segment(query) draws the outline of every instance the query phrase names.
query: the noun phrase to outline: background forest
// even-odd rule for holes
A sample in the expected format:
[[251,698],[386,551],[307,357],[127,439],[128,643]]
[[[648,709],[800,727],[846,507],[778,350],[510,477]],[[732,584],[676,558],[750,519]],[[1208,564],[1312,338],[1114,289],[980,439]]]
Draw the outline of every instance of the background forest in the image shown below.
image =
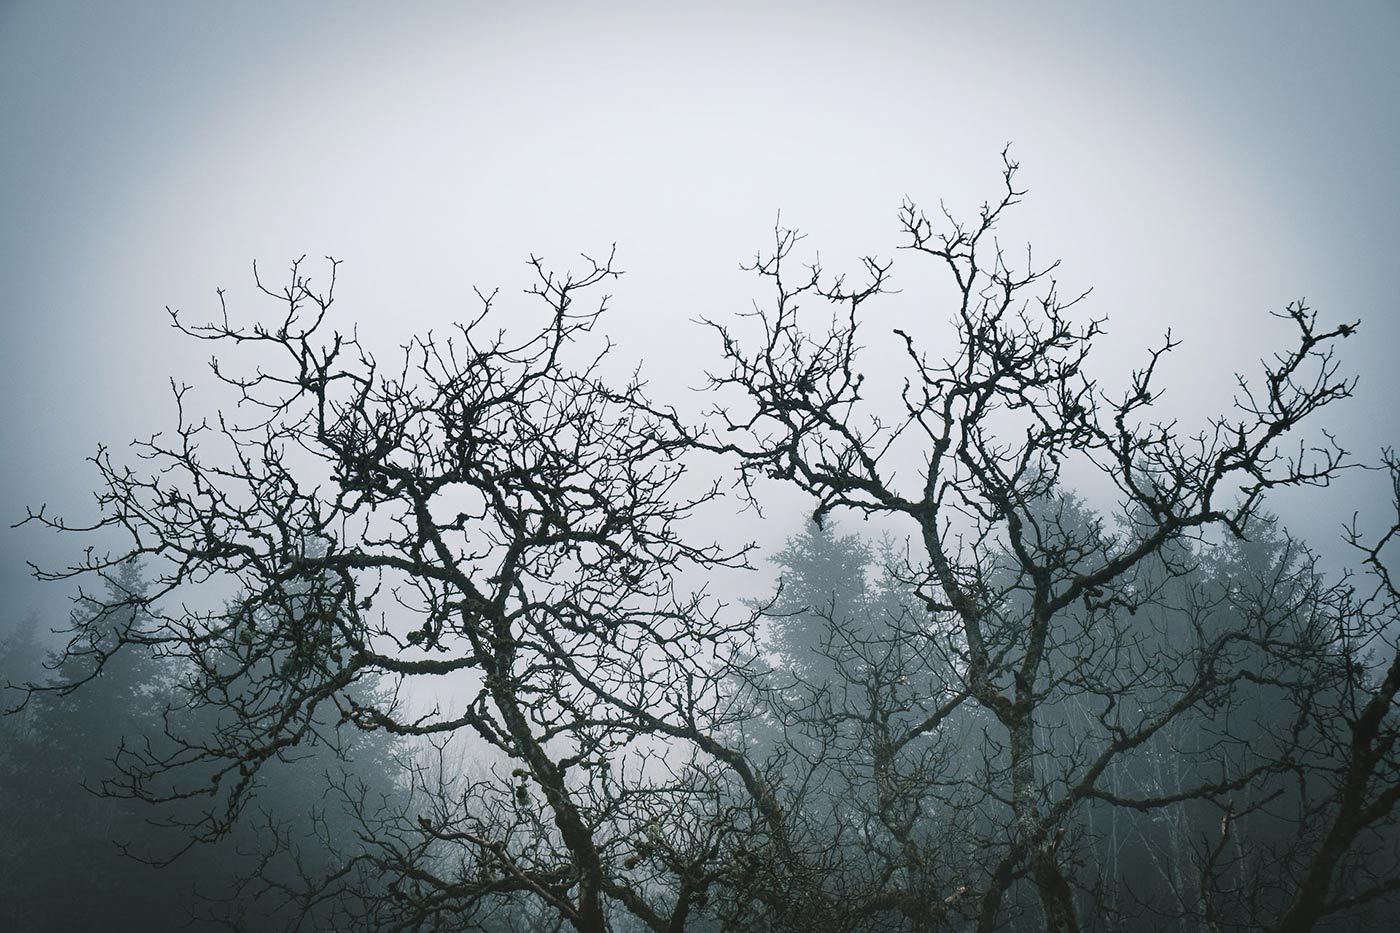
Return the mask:
[[[305,742],[260,774],[256,793],[221,838],[190,847],[187,826],[198,825],[199,807],[186,800],[155,809],[132,797],[112,762],[161,742],[167,729],[219,742],[216,718],[194,710],[161,716],[182,678],[179,664],[127,653],[75,693],[37,695],[22,712],[3,721],[5,754],[0,763],[0,817],[6,830],[4,924],[15,930],[149,930],[155,922],[192,929],[371,928],[390,894],[365,842],[365,814],[406,816],[429,783],[482,771],[470,754],[440,756],[430,747],[321,722]],[[1327,781],[1315,786],[1267,780],[1271,756],[1295,744],[1299,728],[1316,731],[1308,740],[1320,772],[1346,768],[1347,752],[1319,714],[1342,698],[1299,696],[1276,685],[1260,685],[1228,705],[1233,723],[1217,708],[1184,719],[1104,777],[1105,794],[1071,826],[1085,882],[1085,929],[1198,929],[1213,908],[1212,923],[1249,928],[1288,902],[1290,891],[1276,884],[1282,863],[1305,857],[1316,836],[1306,822],[1329,807]],[[864,879],[880,846],[870,827],[889,827],[879,792],[868,784],[871,751],[912,727],[956,679],[957,654],[947,631],[909,658],[910,634],[923,612],[903,552],[888,538],[874,543],[827,525],[807,525],[772,560],[781,573],[774,597],[761,603],[766,629],[763,687],[782,698],[742,725],[755,756],[791,773],[818,822],[853,826],[836,880]],[[1230,540],[1177,557],[1192,564],[1189,606],[1210,608],[1224,630],[1267,601],[1280,612],[1326,613],[1323,589],[1295,544],[1268,520],[1252,541]],[[975,759],[977,716],[914,741],[902,807],[916,811],[932,801],[957,800],[972,820],[985,777]],[[83,682],[91,667],[42,650],[33,617],[13,627],[0,647],[0,673],[6,681]],[[1393,821],[1370,828],[1341,871],[1359,890],[1392,888],[1399,842]],[[563,920],[517,898],[499,895],[474,910],[472,922],[487,930],[559,929]],[[1232,755],[1264,764],[1263,772],[1215,800],[1208,795],[1154,810],[1113,806],[1126,799],[1168,799],[1210,782]],[[938,857],[958,859],[945,842],[951,827],[932,811],[909,818],[906,838]],[[1152,645],[1189,621],[1184,611],[1154,608],[1140,612],[1137,642]],[[1069,754],[1091,710],[1082,700],[1057,711],[1060,742]],[[1397,915],[1393,900],[1378,898],[1346,921],[1368,929],[1387,928]],[[824,890],[826,916],[809,928],[836,929],[861,925],[836,918],[856,891]],[[111,638],[134,620],[102,617],[101,603],[91,600],[75,610],[99,620],[92,633]],[[124,595],[146,590],[139,567],[127,563],[115,578]],[[1073,499],[1066,504],[1074,522],[1088,524],[1095,517]],[[1366,653],[1330,659],[1365,669]],[[811,759],[830,756],[813,788]],[[1325,693],[1348,683],[1341,669],[1334,683],[1314,686]],[[646,929],[622,917],[616,929]],[[959,794],[941,787],[953,775]]]

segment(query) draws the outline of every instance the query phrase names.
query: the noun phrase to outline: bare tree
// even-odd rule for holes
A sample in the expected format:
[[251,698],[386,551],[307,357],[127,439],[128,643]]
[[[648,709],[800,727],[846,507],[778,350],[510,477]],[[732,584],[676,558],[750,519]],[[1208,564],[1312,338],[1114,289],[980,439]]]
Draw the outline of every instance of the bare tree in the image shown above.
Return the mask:
[[[899,689],[920,672],[866,664],[863,709],[831,709],[835,719],[870,723],[863,756],[888,833],[907,844],[891,847],[884,891],[870,901],[905,911],[918,929],[939,924],[949,909],[965,910],[979,931],[1000,927],[1023,881],[1034,891],[1044,927],[1061,932],[1080,928],[1071,862],[1073,818],[1087,800],[1140,811],[1241,788],[1259,773],[1237,747],[1218,777],[1158,798],[1117,796],[1104,785],[1107,773],[1192,710],[1225,702],[1237,685],[1262,677],[1280,647],[1297,637],[1289,621],[1258,616],[1222,629],[1209,624],[1209,606],[1184,607],[1178,630],[1144,638],[1133,614],[1162,597],[1165,583],[1189,573],[1178,548],[1212,528],[1247,536],[1268,490],[1325,482],[1344,465],[1345,452],[1328,441],[1288,453],[1286,446],[1321,409],[1351,394],[1352,383],[1339,375],[1331,347],[1355,325],[1324,328],[1301,302],[1278,315],[1294,329],[1294,344],[1267,364],[1259,380],[1240,379],[1233,409],[1192,430],[1153,418],[1159,365],[1177,344],[1168,336],[1115,395],[1090,372],[1090,348],[1104,327],[1098,318],[1075,323],[1071,311],[1084,296],[1062,299],[1053,265],[1012,267],[993,231],[1023,193],[1015,184],[1016,164],[1005,160],[1002,195],[966,225],[945,214],[942,229],[910,203],[900,213],[907,249],[946,270],[952,284],[952,350],[940,359],[925,349],[925,336],[896,329],[907,373],[897,399],[867,400],[862,349],[867,308],[887,287],[892,264],[867,258],[863,285],[826,277],[819,266],[793,267],[798,234],[779,228],[774,251],[758,258],[752,269],[772,286],[774,298],[741,325],[713,323],[727,367],[712,375],[713,389],[740,397],[715,409],[716,427],[696,442],[736,457],[751,496],[760,477],[791,482],[815,498],[817,522],[837,510],[903,518],[922,547],[911,566],[928,618],[897,633],[904,665],[919,654],[909,646],[945,641],[956,660],[934,690]],[[1097,471],[1116,493],[1121,529],[1070,507],[1062,478],[1071,463]],[[961,721],[975,746],[956,771],[931,778],[906,761],[922,737],[945,738]],[[930,832],[928,812],[969,813],[965,851],[941,859],[962,864],[962,871],[925,873],[949,835]],[[832,309],[813,329],[804,301]],[[895,475],[911,458],[923,468],[914,479]],[[920,804],[936,788],[941,807]],[[1065,721],[1077,706],[1080,732]]]
[[1353,586],[1339,585],[1332,594],[1335,625],[1328,633],[1336,646],[1335,661],[1345,669],[1332,683],[1338,688],[1299,694],[1298,712],[1317,743],[1314,779],[1301,805],[1302,856],[1289,874],[1291,896],[1286,910],[1271,928],[1282,933],[1305,933],[1327,916],[1368,903],[1400,889],[1400,856],[1396,856],[1394,817],[1400,796],[1400,724],[1397,720],[1396,698],[1400,693],[1400,595],[1387,552],[1400,538],[1400,461],[1388,450],[1383,461],[1390,481],[1393,511],[1390,526],[1369,541],[1353,522],[1348,540],[1362,554],[1368,587],[1359,594]]
[[[44,578],[107,577],[133,557],[144,558],[155,579],[135,600],[150,623],[92,640],[77,631],[70,651],[94,654],[94,676],[117,650],[153,650],[182,660],[192,672],[177,703],[223,711],[214,739],[171,734],[172,745],[124,750],[124,792],[157,802],[203,795],[210,803],[196,836],[225,834],[246,804],[260,767],[311,740],[356,728],[440,741],[463,734],[501,764],[477,779],[414,783],[410,803],[357,800],[358,788],[342,788],[373,845],[352,860],[391,879],[388,894],[365,909],[385,929],[453,923],[504,900],[532,900],[582,932],[605,929],[605,903],[616,898],[656,929],[676,929],[697,893],[684,877],[643,887],[621,866],[631,848],[629,830],[706,790],[684,766],[650,746],[657,722],[722,721],[722,700],[695,677],[748,622],[725,623],[673,583],[678,567],[735,563],[743,555],[685,543],[676,525],[714,490],[685,495],[684,439],[651,412],[638,382],[611,389],[599,374],[609,345],[590,335],[607,299],[582,306],[589,293],[616,275],[610,256],[577,276],[553,274],[532,259],[540,322],[522,337],[493,328],[495,295],[478,295],[482,307],[448,337],[416,337],[387,371],[351,334],[330,331],[336,263],[324,292],[315,291],[299,262],[281,290],[258,285],[281,309],[273,323],[235,324],[227,309],[211,324],[190,325],[172,310],[174,325],[186,336],[244,354],[246,370],[218,355],[211,367],[236,400],[213,421],[192,415],[189,387],[177,387],[178,427],[136,445],[140,471],[99,452],[101,521],[86,531],[122,531],[130,544]],[[404,699],[407,685],[426,682],[436,702],[425,710]],[[30,519],[62,530],[73,527],[41,510]],[[696,825],[701,862],[714,830]],[[355,689],[389,677],[389,692]],[[309,903],[325,891],[308,878]],[[216,592],[238,595],[211,607]]]

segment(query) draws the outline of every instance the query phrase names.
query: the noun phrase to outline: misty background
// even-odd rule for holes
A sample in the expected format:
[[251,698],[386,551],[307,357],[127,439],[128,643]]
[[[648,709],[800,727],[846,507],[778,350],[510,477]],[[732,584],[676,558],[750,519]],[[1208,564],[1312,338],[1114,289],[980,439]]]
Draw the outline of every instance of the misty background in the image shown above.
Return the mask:
[[[260,356],[175,332],[167,308],[195,327],[227,310],[236,329],[283,311],[254,284],[280,291],[294,262],[318,292],[341,261],[330,322],[393,370],[405,343],[473,320],[494,291],[496,325],[528,337],[565,307],[524,294],[539,269],[583,271],[612,254],[607,313],[582,346],[614,345],[600,377],[615,389],[638,371],[649,398],[697,424],[723,399],[696,388],[740,358],[705,325],[773,306],[772,284],[741,267],[775,248],[775,225],[807,235],[791,258],[860,279],[863,256],[893,261],[885,293],[863,307],[855,380],[874,417],[898,399],[906,369],[901,327],[934,356],[992,339],[988,323],[955,328],[947,273],[901,249],[900,205],[966,219],[1001,194],[1004,149],[1028,193],[995,227],[1011,263],[1049,264],[1076,326],[1106,320],[1084,372],[1117,397],[1169,334],[1180,345],[1154,373],[1167,477],[1190,492],[1193,439],[1298,338],[1277,312],[1303,299],[1335,340],[1356,395],[1304,424],[1305,443],[1333,440],[1366,465],[1400,439],[1400,321],[1389,273],[1400,237],[1400,7],[1390,4],[519,3],[0,3],[0,398],[0,686],[47,663],[56,688],[0,722],[0,927],[148,929],[180,904],[207,922],[395,928],[577,929],[928,930],[952,915],[1029,930],[1081,911],[1092,929],[1131,928],[1139,916],[1297,930],[1337,876],[1335,930],[1390,917],[1396,862],[1391,746],[1395,678],[1376,684],[1395,629],[1395,586],[1353,600],[1344,522],[1372,542],[1393,522],[1400,464],[1268,499],[1266,508],[1323,556],[1315,566],[1252,515],[1249,540],[1198,541],[1150,496],[1115,502],[1108,479],[1066,462],[1063,488],[1019,502],[1050,562],[1039,566],[991,532],[933,574],[904,539],[938,522],[995,525],[913,489],[918,508],[815,526],[799,482],[759,488],[762,515],[733,494],[697,509],[672,552],[634,523],[738,476],[738,464],[683,443],[688,478],[673,488],[630,422],[541,418],[556,358],[537,341],[454,376],[474,390],[529,357],[545,371],[490,418],[438,402],[447,431],[481,432],[455,454],[490,478],[449,492],[465,511],[519,464],[543,503],[515,533],[537,564],[505,562],[485,583],[530,599],[481,640],[476,578],[435,591],[431,567],[333,575],[343,542],[285,518],[295,496],[258,487],[281,538],[262,565],[146,600],[164,581],[156,557],[68,583],[35,584],[26,562],[54,571],[130,541],[15,524],[38,507],[78,527],[98,520],[96,453],[145,471],[130,443],[176,426],[175,387],[189,422],[229,413],[234,394],[208,372],[210,352],[245,374]],[[598,563],[554,563],[549,526],[574,491],[545,455],[575,462],[624,526]],[[1155,520],[1165,536],[1100,587],[1078,573]],[[340,451],[308,470],[360,471],[366,407],[321,437]],[[998,594],[958,620],[926,594],[969,571]],[[894,493],[920,480],[928,445],[909,431],[880,466]],[[222,538],[190,553],[211,567],[228,541],[264,530],[203,516],[190,524]],[[813,398],[814,367],[774,378],[775,408]],[[828,307],[804,295],[808,316],[772,339],[826,334]],[[757,543],[749,571],[684,548]],[[1042,613],[1051,564],[1080,596]],[[190,842],[207,837],[159,877],[120,852],[161,860]],[[1130,534],[1110,538],[1095,517],[1136,511]],[[454,530],[491,542],[492,505]],[[1063,394],[1048,409],[1065,425],[1086,414]],[[157,512],[196,507],[162,484]],[[483,556],[439,554],[451,576]],[[1242,893],[1218,915],[1215,881]],[[1225,506],[1205,483],[1198,518]],[[1247,454],[1226,479],[1268,467]],[[782,473],[752,454],[744,475]],[[576,459],[595,440],[616,458]],[[1030,339],[1042,362],[1065,349]],[[951,496],[988,493],[966,477]],[[1146,428],[1119,448],[1149,450]]]
[[[1169,327],[1182,344],[1160,380],[1186,426],[1228,406],[1235,370],[1251,372],[1288,334],[1268,313],[1304,296],[1325,323],[1362,319],[1360,337],[1344,344],[1343,368],[1360,378],[1356,397],[1328,418],[1341,443],[1367,462],[1396,438],[1400,322],[1389,274],[1400,231],[1400,11],[1393,3],[1085,4],[461,4],[79,3],[11,1],[0,6],[0,278],[5,284],[0,369],[0,583],[7,624],[35,611],[45,627],[62,622],[70,592],[30,582],[25,560],[52,566],[74,560],[88,541],[8,526],[40,503],[77,523],[94,518],[92,454],[172,426],[171,381],[205,383],[206,350],[170,330],[166,305],[198,322],[217,311],[216,287],[245,321],[269,308],[253,295],[252,262],[275,284],[295,257],[342,259],[336,322],[387,356],[412,333],[457,322],[475,308],[472,288],[501,288],[506,316],[529,280],[531,253],[560,268],[617,246],[619,280],[605,325],[621,365],[639,362],[655,397],[692,409],[715,343],[693,319],[729,317],[766,296],[739,264],[770,244],[775,218],[802,230],[829,269],[854,269],[860,255],[894,256],[901,199],[965,214],[998,190],[998,153],[1008,141],[1030,195],[1000,232],[1006,244],[1034,243],[1038,260],[1060,257],[1066,292],[1094,288],[1082,314],[1108,317],[1098,371],[1122,379]],[[1383,489],[1359,472],[1335,487],[1274,502],[1289,527],[1326,552],[1353,511],[1365,515]],[[741,532],[771,552],[802,523],[798,503],[700,533]],[[893,306],[945,316],[920,293],[920,270],[895,264]]]

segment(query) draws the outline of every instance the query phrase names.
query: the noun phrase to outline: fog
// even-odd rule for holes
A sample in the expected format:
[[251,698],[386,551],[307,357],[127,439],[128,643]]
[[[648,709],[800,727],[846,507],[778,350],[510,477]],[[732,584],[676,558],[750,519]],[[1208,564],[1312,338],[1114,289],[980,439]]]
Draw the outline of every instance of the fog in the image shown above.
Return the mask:
[[[229,407],[209,377],[211,348],[173,330],[167,307],[192,324],[219,317],[221,288],[232,318],[248,323],[276,308],[255,291],[253,269],[278,288],[299,256],[317,286],[340,260],[331,326],[350,331],[385,361],[415,335],[444,332],[476,315],[478,295],[498,289],[497,322],[530,331],[532,255],[551,268],[580,270],[614,250],[619,271],[598,331],[611,341],[610,378],[638,370],[652,399],[698,421],[715,398],[701,387],[722,365],[720,340],[700,319],[726,322],[771,300],[771,287],[742,266],[773,245],[775,224],[805,233],[795,257],[859,278],[863,256],[893,259],[889,295],[873,303],[864,340],[872,383],[898,392],[896,327],[920,328],[932,352],[952,343],[947,283],[901,248],[900,204],[967,217],[1000,194],[1001,153],[1007,146],[1027,194],[996,229],[1007,254],[1052,262],[1064,296],[1090,291],[1071,317],[1106,319],[1092,358],[1104,385],[1121,391],[1168,331],[1181,345],[1160,365],[1161,409],[1189,436],[1231,405],[1238,371],[1253,377],[1294,338],[1273,314],[1304,298],[1324,328],[1360,320],[1357,335],[1337,342],[1341,373],[1358,379],[1354,394],[1309,424],[1309,444],[1330,431],[1356,462],[1375,466],[1400,436],[1394,401],[1400,394],[1400,319],[1388,274],[1400,235],[1400,12],[1390,3],[1078,4],[811,3],[709,4],[120,4],[10,1],[0,12],[0,279],[5,283],[0,368],[0,635],[31,614],[46,629],[63,625],[75,587],[34,582],[26,562],[52,568],[79,561],[92,540],[18,522],[39,505],[79,525],[100,518],[92,496],[101,479],[89,460],[102,446],[129,462],[128,442],[174,427],[172,384],[194,386],[186,402],[202,416]],[[754,541],[756,573],[713,572],[710,593],[732,604],[774,591],[777,552],[804,529],[814,501],[790,485],[761,486],[763,518],[732,497],[704,509],[688,527],[697,540]],[[1390,489],[1383,471],[1351,469],[1324,489],[1284,491],[1266,506],[1319,553],[1329,574],[1358,564],[1340,535],[1354,515],[1367,536],[1384,532]],[[840,531],[918,539],[912,524],[836,511]],[[914,446],[902,463],[916,485],[922,452]]]
[[[253,260],[278,273],[299,255],[344,259],[341,316],[381,347],[461,317],[473,287],[523,289],[532,252],[558,265],[616,243],[624,277],[616,286],[610,333],[666,394],[698,384],[710,345],[690,321],[746,309],[758,286],[737,267],[768,242],[779,211],[833,267],[850,268],[858,255],[894,253],[893,216],[903,197],[968,210],[995,190],[998,151],[1011,142],[1031,194],[1004,234],[1061,260],[1066,282],[1095,290],[1088,312],[1109,317],[1109,354],[1135,354],[1171,326],[1182,341],[1171,392],[1187,411],[1214,410],[1234,371],[1250,369],[1269,349],[1267,313],[1304,296],[1328,319],[1364,321],[1343,362],[1362,384],[1335,427],[1360,457],[1393,440],[1397,317],[1385,276],[1400,214],[1394,10],[1381,3],[1338,17],[1304,4],[1128,10],[1111,5],[1001,7],[997,12],[893,3],[862,11],[836,6],[739,5],[686,12],[615,4],[592,10],[424,4],[393,13],[367,5],[198,11],[176,4],[10,4],[2,16],[3,82],[6,324],[1,482],[10,516],[45,501],[77,517],[88,506],[85,456],[166,425],[169,377],[195,379],[205,354],[170,332],[164,306],[209,313],[218,286],[246,308]],[[25,555],[62,559],[64,546],[39,535],[6,532],[2,579],[22,605],[53,605],[26,582]],[[1310,538],[1334,536],[1336,525],[1298,515]]]

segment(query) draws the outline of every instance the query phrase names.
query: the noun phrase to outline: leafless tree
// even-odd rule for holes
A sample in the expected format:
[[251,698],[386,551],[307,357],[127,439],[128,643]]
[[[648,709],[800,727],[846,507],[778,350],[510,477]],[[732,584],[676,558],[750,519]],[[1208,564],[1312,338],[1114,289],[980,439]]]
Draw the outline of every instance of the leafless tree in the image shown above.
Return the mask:
[[[1352,382],[1340,376],[1332,346],[1355,326],[1324,328],[1302,302],[1278,315],[1293,329],[1293,344],[1266,364],[1259,379],[1240,378],[1233,409],[1192,429],[1154,418],[1159,367],[1176,344],[1168,335],[1116,395],[1091,374],[1090,350],[1104,322],[1072,315],[1084,296],[1063,299],[1051,266],[1013,266],[993,232],[1021,196],[1014,163],[1005,160],[1002,194],[967,225],[946,212],[939,225],[908,203],[900,213],[908,250],[944,270],[951,281],[952,349],[940,357],[926,349],[929,338],[908,328],[894,331],[904,354],[905,380],[895,399],[869,399],[863,367],[891,365],[863,356],[869,307],[888,287],[892,263],[866,258],[863,284],[826,276],[818,265],[795,266],[798,234],[779,228],[774,250],[757,258],[752,269],[773,288],[773,299],[740,323],[712,322],[726,364],[711,381],[726,398],[698,443],[737,458],[748,494],[758,498],[760,478],[791,482],[814,498],[818,523],[837,510],[903,519],[922,549],[907,569],[924,603],[925,618],[892,629],[883,656],[866,656],[842,701],[814,707],[808,723],[855,723],[859,756],[836,756],[841,768],[865,767],[872,813],[888,839],[867,905],[902,911],[917,929],[937,927],[955,910],[984,932],[999,928],[1026,906],[1017,891],[1029,884],[1047,930],[1079,930],[1074,871],[1077,814],[1091,800],[1138,812],[1241,790],[1270,766],[1234,743],[1215,743],[1216,775],[1162,795],[1117,795],[1106,777],[1189,714],[1228,703],[1239,685],[1272,677],[1271,665],[1299,637],[1292,618],[1255,614],[1223,626],[1207,604],[1177,604],[1171,630],[1145,631],[1134,614],[1167,598],[1168,584],[1190,573],[1187,545],[1212,529],[1247,537],[1270,490],[1325,482],[1345,464],[1345,452],[1328,439],[1309,447],[1296,439],[1319,411],[1351,394]],[[1071,465],[1104,478],[1116,495],[1120,528],[1074,507],[1063,478]],[[928,747],[954,736],[967,743],[953,769],[929,773]],[[954,659],[937,670],[919,666],[935,652]],[[808,303],[828,310],[814,324]]]
[[1360,590],[1348,584],[1332,591],[1333,626],[1327,634],[1336,640],[1335,662],[1345,669],[1329,689],[1293,694],[1313,742],[1312,782],[1304,784],[1299,816],[1301,856],[1287,874],[1291,896],[1286,910],[1271,928],[1282,933],[1299,933],[1313,929],[1322,919],[1400,890],[1400,857],[1396,853],[1395,811],[1400,798],[1400,727],[1395,700],[1400,691],[1400,593],[1390,565],[1390,552],[1400,538],[1400,461],[1388,450],[1383,461],[1390,481],[1393,510],[1389,527],[1369,540],[1354,522],[1347,537],[1362,557],[1365,575]]
[[[493,770],[436,784],[415,777],[409,802],[357,800],[357,788],[342,787],[372,844],[352,860],[391,879],[388,895],[365,909],[382,929],[450,925],[505,899],[533,901],[582,932],[605,929],[605,903],[619,901],[657,930],[678,929],[698,892],[686,870],[644,886],[624,864],[644,827],[709,789],[675,757],[652,748],[658,722],[722,724],[724,701],[701,676],[749,622],[728,623],[674,585],[677,568],[741,562],[743,554],[687,544],[676,525],[715,490],[685,494],[684,439],[653,414],[636,380],[614,390],[600,376],[608,344],[590,333],[607,300],[582,303],[616,274],[609,257],[576,276],[554,274],[532,259],[539,324],[521,337],[494,326],[497,296],[478,294],[481,307],[449,336],[415,337],[387,370],[351,335],[329,328],[337,264],[321,293],[297,263],[285,288],[258,287],[281,308],[273,323],[236,324],[226,306],[214,323],[194,325],[170,312],[181,333],[216,346],[213,372],[235,400],[213,420],[193,416],[190,388],[177,386],[178,427],[137,444],[139,469],[99,452],[101,521],[86,530],[124,532],[128,545],[44,578],[106,578],[131,558],[144,558],[155,579],[137,599],[147,623],[91,640],[78,630],[69,651],[91,654],[93,676],[119,650],[153,650],[182,660],[192,672],[177,703],[221,711],[214,737],[170,734],[168,744],[123,750],[121,791],[152,801],[204,796],[210,802],[196,836],[223,835],[244,808],[261,766],[311,740],[356,728],[438,742],[467,735]],[[716,812],[705,825],[667,826],[668,852],[704,863],[723,824]],[[424,711],[404,699],[406,685],[426,682],[436,702]],[[66,530],[74,527],[41,511],[30,520]]]

